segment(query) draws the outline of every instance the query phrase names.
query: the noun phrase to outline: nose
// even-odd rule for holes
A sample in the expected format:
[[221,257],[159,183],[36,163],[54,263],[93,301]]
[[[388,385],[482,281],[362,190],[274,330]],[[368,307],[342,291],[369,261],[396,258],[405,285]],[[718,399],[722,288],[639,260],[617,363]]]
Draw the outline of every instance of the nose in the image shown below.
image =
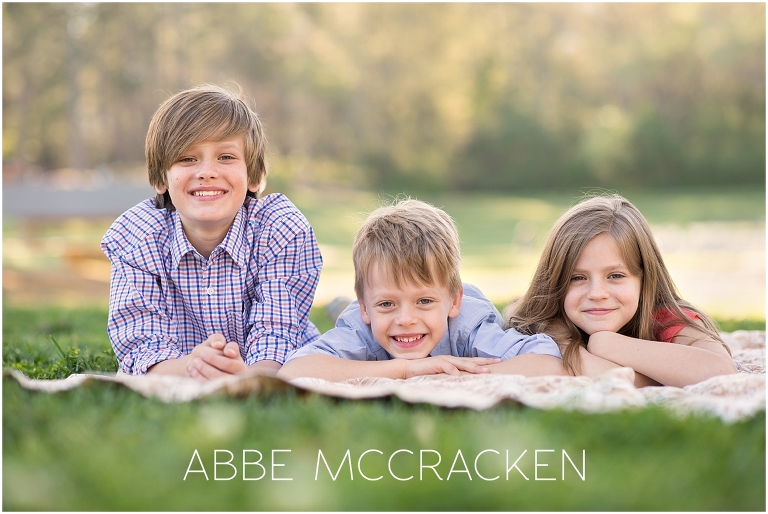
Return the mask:
[[414,308],[411,306],[406,305],[399,308],[396,319],[396,323],[400,326],[407,326],[415,324],[417,321]]
[[196,173],[196,178],[202,179],[202,180],[206,179],[215,178],[219,175],[217,163],[215,160],[205,158],[205,159],[200,160]]
[[608,297],[608,291],[606,285],[603,281],[597,280],[591,280],[587,294],[589,299],[602,299]]

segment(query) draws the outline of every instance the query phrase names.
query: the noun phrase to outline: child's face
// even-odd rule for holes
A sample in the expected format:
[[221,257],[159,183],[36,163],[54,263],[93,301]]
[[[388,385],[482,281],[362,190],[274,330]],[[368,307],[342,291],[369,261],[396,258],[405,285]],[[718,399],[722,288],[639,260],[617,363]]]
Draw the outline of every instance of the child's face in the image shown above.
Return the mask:
[[359,300],[363,321],[371,326],[374,338],[389,354],[396,358],[414,359],[427,357],[447,332],[448,318],[458,316],[460,309],[463,290],[452,296],[447,288],[437,285],[416,284],[404,279],[398,287],[388,273],[379,273],[379,266],[374,265],[370,271],[363,298]]
[[599,331],[617,332],[632,319],[638,308],[641,289],[641,279],[630,272],[613,238],[605,232],[596,236],[587,244],[578,258],[565,295],[564,306],[566,316],[577,326],[589,335]]
[[248,190],[257,191],[257,186],[249,187],[243,137],[230,140],[195,144],[185,150],[167,172],[167,186],[156,187],[156,191],[161,194],[167,190],[180,216],[186,231],[220,231],[225,235],[231,225],[238,210],[242,205]]

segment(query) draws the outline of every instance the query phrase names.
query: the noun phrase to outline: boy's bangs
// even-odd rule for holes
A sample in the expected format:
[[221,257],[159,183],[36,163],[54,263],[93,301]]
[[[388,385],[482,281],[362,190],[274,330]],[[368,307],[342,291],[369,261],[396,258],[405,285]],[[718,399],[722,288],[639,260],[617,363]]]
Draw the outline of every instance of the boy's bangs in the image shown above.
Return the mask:
[[447,275],[440,272],[434,258],[426,258],[415,260],[411,260],[399,255],[386,260],[383,267],[378,263],[379,269],[385,273],[394,282],[397,287],[401,287],[403,283],[410,283],[420,285],[447,287],[445,281],[440,278]]
[[250,130],[250,123],[247,117],[236,111],[230,112],[219,112],[212,113],[209,120],[203,120],[203,126],[215,127],[206,134],[201,134],[201,139],[190,144],[206,142],[217,142],[229,140],[243,135],[247,139],[247,135]]

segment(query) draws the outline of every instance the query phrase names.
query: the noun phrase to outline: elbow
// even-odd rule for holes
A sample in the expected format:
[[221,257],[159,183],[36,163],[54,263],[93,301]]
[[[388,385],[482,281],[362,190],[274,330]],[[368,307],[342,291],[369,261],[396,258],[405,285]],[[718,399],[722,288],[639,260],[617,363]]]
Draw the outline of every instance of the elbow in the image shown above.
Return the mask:
[[541,375],[552,376],[568,376],[569,374],[563,364],[563,359],[548,355],[539,355],[537,359]]
[[299,376],[294,368],[297,367],[290,362],[287,362],[281,366],[274,376],[277,378],[287,382]]
[[735,363],[731,357],[722,356],[719,360],[718,365],[713,376],[732,374],[738,373],[738,369]]

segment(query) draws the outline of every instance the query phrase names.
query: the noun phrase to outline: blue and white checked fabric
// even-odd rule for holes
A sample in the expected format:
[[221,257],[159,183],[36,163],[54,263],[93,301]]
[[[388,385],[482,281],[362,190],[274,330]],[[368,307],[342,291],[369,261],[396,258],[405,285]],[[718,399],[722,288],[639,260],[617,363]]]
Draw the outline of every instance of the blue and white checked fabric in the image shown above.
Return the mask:
[[194,249],[185,236],[178,213],[155,208],[153,200],[146,200],[120,216],[106,233],[101,243],[102,249],[112,263],[108,333],[122,372],[142,375],[155,363],[189,354],[193,348],[215,333],[222,333],[228,341],[236,341],[247,366],[266,359],[282,363],[291,351],[319,337],[318,329],[307,320],[322,266],[322,258],[312,229],[305,217],[283,194],[272,194],[257,200],[250,197],[238,212],[226,237],[213,251],[207,260]]

